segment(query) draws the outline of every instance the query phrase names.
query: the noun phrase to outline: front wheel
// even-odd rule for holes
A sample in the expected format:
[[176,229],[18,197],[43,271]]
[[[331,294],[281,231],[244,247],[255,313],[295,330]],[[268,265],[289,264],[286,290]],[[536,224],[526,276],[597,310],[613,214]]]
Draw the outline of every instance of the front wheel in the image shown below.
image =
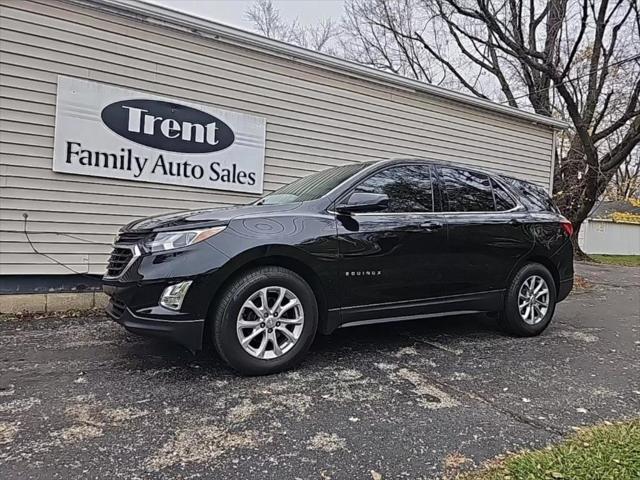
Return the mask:
[[214,310],[212,332],[214,345],[221,358],[239,373],[249,375],[265,375],[289,369],[299,363],[314,339],[318,320],[317,304],[314,293],[305,280],[294,272],[281,267],[267,266],[257,268],[243,273],[226,288]]
[[500,323],[504,329],[515,335],[522,336],[534,336],[543,332],[549,324],[554,314],[556,301],[556,287],[553,278],[548,270],[542,264],[530,263],[520,269],[513,279],[506,295],[504,309],[500,317]]

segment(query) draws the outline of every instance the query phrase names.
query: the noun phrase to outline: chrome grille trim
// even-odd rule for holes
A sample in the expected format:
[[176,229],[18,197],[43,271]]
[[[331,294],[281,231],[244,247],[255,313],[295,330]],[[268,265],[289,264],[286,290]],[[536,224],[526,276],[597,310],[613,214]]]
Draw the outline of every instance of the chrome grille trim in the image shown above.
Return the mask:
[[[115,244],[107,266],[107,270],[103,278],[108,279],[119,279],[126,273],[131,266],[141,255],[140,249],[137,245]],[[110,267],[114,261],[116,265],[120,265],[120,262],[126,262],[117,275],[109,275]],[[131,256],[129,259],[121,258],[122,254],[116,252],[119,250],[131,250]]]

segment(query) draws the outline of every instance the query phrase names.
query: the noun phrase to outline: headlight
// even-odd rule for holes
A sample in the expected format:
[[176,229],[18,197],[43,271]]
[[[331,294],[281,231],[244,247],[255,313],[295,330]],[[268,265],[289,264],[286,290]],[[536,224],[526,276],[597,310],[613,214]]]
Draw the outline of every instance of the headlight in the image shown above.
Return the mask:
[[160,252],[185,247],[203,241],[224,230],[225,226],[218,226],[210,228],[195,230],[167,232],[160,232],[155,234],[151,239],[146,241],[144,245],[147,251],[154,252]]

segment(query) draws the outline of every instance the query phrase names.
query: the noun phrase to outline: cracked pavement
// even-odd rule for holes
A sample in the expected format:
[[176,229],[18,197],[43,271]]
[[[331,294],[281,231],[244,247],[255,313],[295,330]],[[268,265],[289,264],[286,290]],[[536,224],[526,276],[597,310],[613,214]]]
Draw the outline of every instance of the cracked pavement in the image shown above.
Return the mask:
[[593,285],[588,289],[575,292],[558,307],[554,321],[541,337],[522,339],[500,335],[491,320],[483,316],[451,317],[338,330],[331,336],[318,338],[306,360],[294,371],[267,377],[243,378],[235,376],[211,352],[193,356],[182,348],[163,341],[135,336],[105,318],[0,321],[0,478],[23,479],[119,478],[356,479],[384,478],[439,479],[452,464],[471,466],[506,451],[544,446],[571,432],[573,427],[640,415],[640,268],[579,264],[576,271]]

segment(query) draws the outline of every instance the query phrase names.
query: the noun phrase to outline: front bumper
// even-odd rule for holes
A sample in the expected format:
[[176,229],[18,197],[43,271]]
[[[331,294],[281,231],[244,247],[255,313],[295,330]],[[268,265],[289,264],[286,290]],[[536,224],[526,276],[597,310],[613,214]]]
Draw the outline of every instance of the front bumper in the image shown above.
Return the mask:
[[111,318],[131,332],[151,336],[167,338],[184,346],[194,352],[200,350],[202,346],[205,319],[185,319],[175,320],[144,317],[136,314],[122,302],[113,296],[106,307],[106,312]]
[[[190,246],[165,252],[140,254],[138,244],[116,243],[110,262],[111,269],[103,279],[103,290],[111,299],[106,312],[116,321],[132,332],[168,338],[181,344],[193,351],[202,349],[205,322],[212,299],[223,278],[219,273],[221,267],[227,263],[228,258],[206,240]],[[189,280],[191,284],[178,311],[173,310],[160,305],[161,296],[166,287]],[[131,259],[125,258],[117,250],[132,250]]]

